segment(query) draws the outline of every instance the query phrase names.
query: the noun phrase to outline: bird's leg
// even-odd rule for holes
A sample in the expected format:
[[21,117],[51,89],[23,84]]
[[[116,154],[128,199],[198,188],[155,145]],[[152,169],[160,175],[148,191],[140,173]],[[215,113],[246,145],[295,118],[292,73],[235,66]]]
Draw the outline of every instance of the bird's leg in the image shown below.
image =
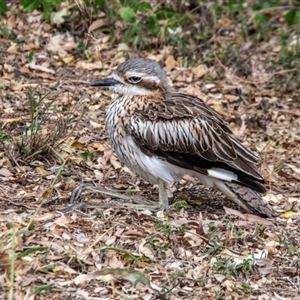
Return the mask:
[[159,195],[159,210],[164,210],[168,208],[169,207],[169,203],[168,194],[165,184],[161,179],[158,179],[158,183]]
[[112,191],[102,188],[93,185],[85,184],[81,184],[75,188],[72,193],[70,198],[70,202],[73,203],[77,201],[81,194],[85,191],[89,191],[103,194],[108,195],[114,197],[120,198],[126,200],[133,200],[133,197]]
[[[113,197],[121,199],[133,201],[135,204],[125,203],[119,206],[133,209],[141,210],[145,210],[147,209],[153,211],[157,211],[169,208],[168,207],[168,197],[166,188],[163,181],[159,180],[158,182],[159,192],[159,204],[154,204],[149,202],[145,199],[140,199],[134,196],[130,196],[115,192],[110,190],[95,186],[86,184],[81,184],[73,190],[72,194],[70,198],[70,202],[73,203],[77,201],[81,194],[85,191],[89,191],[104,194]],[[80,205],[74,203],[72,206],[62,210],[64,212],[69,212],[75,209],[81,208],[96,207],[101,207],[105,208],[107,205],[100,203],[91,203],[85,202]]]

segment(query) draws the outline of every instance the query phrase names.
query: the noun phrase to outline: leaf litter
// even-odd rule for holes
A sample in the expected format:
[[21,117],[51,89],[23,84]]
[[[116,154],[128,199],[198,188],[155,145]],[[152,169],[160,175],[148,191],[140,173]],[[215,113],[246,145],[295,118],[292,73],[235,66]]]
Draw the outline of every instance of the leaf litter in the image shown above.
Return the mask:
[[[105,111],[111,97],[109,92],[90,89],[87,84],[95,79],[107,76],[125,58],[119,55],[130,48],[125,44],[114,45],[105,36],[92,30],[107,20],[89,26],[96,38],[81,37],[85,42],[89,41],[90,58],[86,59],[77,51],[78,39],[63,32],[62,28],[43,24],[40,11],[33,15],[19,11],[15,16],[9,12],[3,18],[5,25],[26,39],[22,48],[11,40],[1,40],[1,49],[7,54],[0,70],[2,76],[0,104],[3,113],[0,118],[1,131],[12,137],[12,141],[6,140],[0,145],[0,224],[1,298],[5,298],[11,288],[17,299],[73,299],[77,297],[99,299],[219,299],[297,299],[299,292],[299,224],[300,172],[299,131],[300,126],[299,101],[292,100],[299,96],[298,91],[275,90],[272,84],[280,70],[271,73],[266,70],[263,60],[266,50],[276,57],[278,42],[275,37],[268,42],[261,43],[249,57],[245,52],[250,45],[242,44],[241,55],[248,61],[249,77],[238,75],[239,64],[233,61],[230,67],[219,61],[213,66],[202,61],[191,67],[186,67],[183,58],[174,56],[167,46],[139,55],[161,61],[175,90],[191,93],[202,98],[225,118],[233,132],[241,139],[244,145],[258,152],[262,159],[259,170],[266,179],[268,192],[264,198],[282,214],[272,221],[242,212],[217,192],[204,188],[195,180],[182,179],[171,188],[175,199],[175,204],[164,212],[135,211],[117,207],[117,200],[106,196],[94,198],[93,194],[85,194],[82,198],[109,204],[107,209],[74,210],[66,215],[59,210],[67,206],[71,191],[81,182],[89,182],[113,189],[123,190],[155,202],[158,194],[156,189],[121,165],[111,148],[104,130]],[[71,114],[78,119],[71,121],[56,148],[60,156],[54,154],[50,145],[43,154],[37,150],[29,155],[19,147],[25,126],[29,126],[31,118],[29,106],[30,94],[37,101],[46,94],[41,109],[52,103],[37,133],[42,137],[52,132],[60,117],[68,119]],[[60,24],[67,11],[63,9],[60,14],[53,15],[56,24]],[[184,198],[191,208],[176,206],[177,197]],[[234,26],[236,20],[222,19],[223,26]],[[232,29],[232,38],[240,43],[238,34]],[[215,34],[214,43],[222,43],[222,37]],[[25,60],[34,50],[34,59],[30,62]],[[216,80],[218,73],[224,73],[223,78]],[[63,171],[57,175],[63,163]],[[12,269],[14,277],[11,282]]]

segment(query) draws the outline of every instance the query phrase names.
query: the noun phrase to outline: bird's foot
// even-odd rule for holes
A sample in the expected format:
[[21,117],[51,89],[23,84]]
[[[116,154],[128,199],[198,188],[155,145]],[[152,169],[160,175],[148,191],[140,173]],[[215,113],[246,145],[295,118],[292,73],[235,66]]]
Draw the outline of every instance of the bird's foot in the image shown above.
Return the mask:
[[[89,191],[103,194],[120,199],[132,201],[134,203],[123,203],[117,206],[120,207],[138,210],[145,210],[156,211],[163,210],[168,208],[168,203],[162,202],[161,201],[157,204],[153,204],[153,202],[133,196],[126,195],[119,193],[103,188],[87,184],[81,184],[75,188],[72,193],[70,198],[70,202],[72,203],[76,202],[84,191]],[[76,209],[82,210],[88,208],[93,208],[97,207],[106,208],[113,207],[109,204],[103,203],[95,203],[83,202],[79,203],[76,203],[67,208],[62,210],[63,213],[70,212]]]

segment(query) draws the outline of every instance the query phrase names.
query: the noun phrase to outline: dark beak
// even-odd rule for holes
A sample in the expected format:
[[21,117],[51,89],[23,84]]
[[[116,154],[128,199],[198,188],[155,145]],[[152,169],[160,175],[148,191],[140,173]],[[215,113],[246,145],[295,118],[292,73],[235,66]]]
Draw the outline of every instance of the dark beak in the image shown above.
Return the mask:
[[107,78],[105,79],[99,80],[91,83],[90,86],[105,86],[110,87],[108,86],[113,86],[118,83],[118,81],[112,78]]

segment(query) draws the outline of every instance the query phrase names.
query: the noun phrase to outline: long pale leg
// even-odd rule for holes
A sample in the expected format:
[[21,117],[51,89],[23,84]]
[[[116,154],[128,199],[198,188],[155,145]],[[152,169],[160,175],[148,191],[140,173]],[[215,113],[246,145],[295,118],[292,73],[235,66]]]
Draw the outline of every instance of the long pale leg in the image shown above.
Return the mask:
[[[133,201],[135,204],[127,203],[122,203],[122,205],[117,205],[121,207],[134,209],[141,210],[145,210],[147,209],[152,211],[156,211],[163,210],[167,209],[169,205],[168,200],[167,189],[166,191],[165,185],[163,181],[159,180],[158,182],[159,194],[159,203],[154,205],[153,203],[146,201],[148,200],[138,198],[133,196],[130,196],[119,193],[95,186],[86,184],[81,184],[73,190],[72,194],[70,198],[70,202],[72,203],[76,202],[84,191],[89,191],[104,194],[113,197],[121,199]],[[62,210],[62,212],[69,212],[75,209],[80,209],[100,207],[105,208],[112,206],[104,203],[98,203],[80,202],[82,203],[75,204]]]
[[157,210],[166,210],[169,206],[169,202],[167,190],[165,186],[165,183],[160,179],[158,179],[159,198],[159,209]]

